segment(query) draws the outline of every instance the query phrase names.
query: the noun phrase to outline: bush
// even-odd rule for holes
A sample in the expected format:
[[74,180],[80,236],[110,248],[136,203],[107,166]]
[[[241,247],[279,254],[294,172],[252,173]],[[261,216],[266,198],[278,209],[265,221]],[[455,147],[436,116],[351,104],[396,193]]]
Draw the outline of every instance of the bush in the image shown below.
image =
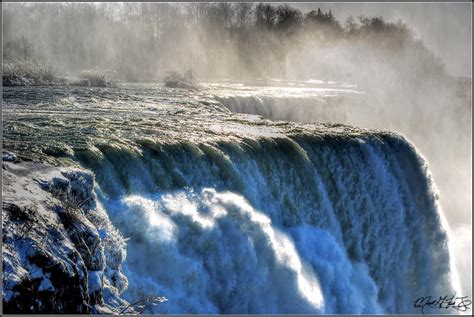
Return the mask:
[[23,61],[9,61],[3,63],[3,86],[14,86],[37,85],[43,85],[64,84],[64,80],[58,77],[57,73],[51,66],[44,63],[33,60],[27,60]]
[[148,306],[154,306],[165,302],[169,300],[165,297],[153,295],[149,295],[142,298],[136,301],[131,303],[127,306],[122,309],[118,314],[119,315],[130,314],[135,315],[139,315],[143,313],[144,309]]
[[85,86],[106,87],[107,83],[105,74],[99,71],[93,70],[85,70],[80,73],[80,77],[81,81],[77,82],[81,85]]

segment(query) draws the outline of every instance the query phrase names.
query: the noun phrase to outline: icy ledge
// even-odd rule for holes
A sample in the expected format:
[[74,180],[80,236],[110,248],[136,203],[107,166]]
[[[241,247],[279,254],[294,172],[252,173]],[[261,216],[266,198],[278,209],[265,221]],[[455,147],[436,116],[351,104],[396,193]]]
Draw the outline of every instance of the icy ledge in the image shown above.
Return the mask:
[[2,225],[3,235],[3,305],[5,313],[119,313],[128,303],[119,296],[127,288],[128,280],[121,272],[121,266],[126,256],[125,240],[110,222],[107,215],[97,201],[94,192],[94,176],[90,172],[74,168],[59,168],[35,162],[19,161],[15,155],[4,151],[2,160],[3,176]]

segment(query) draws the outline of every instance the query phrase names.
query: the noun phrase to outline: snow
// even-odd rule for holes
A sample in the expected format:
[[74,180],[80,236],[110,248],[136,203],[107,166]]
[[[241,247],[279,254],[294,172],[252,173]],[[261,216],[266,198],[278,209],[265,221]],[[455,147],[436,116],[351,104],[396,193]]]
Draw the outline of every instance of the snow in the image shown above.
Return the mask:
[[101,271],[90,271],[89,274],[89,281],[88,279],[89,285],[89,293],[95,292],[98,291],[102,291],[103,287],[103,272]]
[[[120,295],[128,285],[126,277],[121,273],[121,265],[125,258],[125,241],[118,231],[113,227],[104,211],[97,205],[94,190],[94,175],[87,171],[69,167],[56,167],[36,162],[26,162],[17,160],[15,154],[4,152],[2,165],[3,169],[3,195],[2,224],[4,241],[3,248],[3,287],[5,312],[9,312],[9,305],[21,303],[25,313],[51,312],[62,313],[79,312],[74,310],[77,305],[92,304],[94,311],[106,311],[113,312],[128,304]],[[62,299],[56,296],[71,296],[77,301],[74,307],[63,307]],[[82,312],[91,312],[90,308],[84,306]],[[48,307],[55,307],[56,311],[44,310]],[[31,295],[38,300],[31,303]],[[72,218],[72,223],[64,222]],[[40,295],[46,292],[52,295]]]
[[54,291],[56,290],[49,279],[47,277],[43,277],[42,281],[38,289],[40,291]]
[[311,79],[306,81],[307,83],[318,84],[324,84],[324,81],[322,80],[315,79]]
[[42,269],[35,265],[31,265],[30,268],[30,273],[29,275],[30,279],[36,279],[43,278],[44,274],[42,270]]
[[17,157],[12,153],[5,151],[2,154],[2,160],[5,161],[10,161],[12,162],[17,160]]

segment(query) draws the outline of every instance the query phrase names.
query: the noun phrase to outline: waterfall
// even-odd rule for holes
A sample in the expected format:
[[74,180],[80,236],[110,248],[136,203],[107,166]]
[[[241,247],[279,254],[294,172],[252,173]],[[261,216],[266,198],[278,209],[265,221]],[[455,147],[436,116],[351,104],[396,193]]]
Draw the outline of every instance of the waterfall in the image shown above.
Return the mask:
[[129,240],[124,272],[129,280],[129,288],[125,295],[130,300],[152,293],[168,297],[170,302],[149,308],[155,313],[419,313],[412,303],[419,297],[434,294],[451,294],[455,292],[448,247],[448,236],[444,226],[437,192],[426,163],[414,146],[399,135],[387,132],[339,133],[322,133],[307,131],[281,136],[244,137],[198,143],[190,141],[171,142],[139,140],[133,145],[106,144],[76,152],[77,159],[96,174],[98,196],[112,221]]

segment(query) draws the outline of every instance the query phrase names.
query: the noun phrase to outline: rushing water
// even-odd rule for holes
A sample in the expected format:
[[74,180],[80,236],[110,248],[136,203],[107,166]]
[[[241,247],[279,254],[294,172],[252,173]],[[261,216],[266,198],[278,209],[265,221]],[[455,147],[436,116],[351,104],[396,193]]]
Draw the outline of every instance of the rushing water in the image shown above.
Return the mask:
[[[311,86],[269,89],[262,86],[259,98],[250,93],[238,102],[230,102],[225,85],[207,85],[199,92],[169,89],[154,85],[128,85],[112,88],[34,87],[4,88],[4,147],[22,154],[61,164],[78,164],[93,171],[96,176],[98,197],[113,222],[129,240],[124,271],[130,281],[125,296],[131,300],[152,293],[168,297],[170,301],[151,308],[157,313],[418,313],[412,302],[419,297],[434,294],[449,294],[455,291],[445,228],[436,190],[426,163],[413,145],[397,134],[327,123],[307,124],[265,120],[258,115],[233,114],[259,102],[265,107],[265,94],[286,98],[297,98],[301,112],[313,104],[319,121],[333,121],[333,113],[350,111],[348,100],[357,101],[363,93],[350,86]],[[266,110],[277,119],[282,110],[274,105]]]

